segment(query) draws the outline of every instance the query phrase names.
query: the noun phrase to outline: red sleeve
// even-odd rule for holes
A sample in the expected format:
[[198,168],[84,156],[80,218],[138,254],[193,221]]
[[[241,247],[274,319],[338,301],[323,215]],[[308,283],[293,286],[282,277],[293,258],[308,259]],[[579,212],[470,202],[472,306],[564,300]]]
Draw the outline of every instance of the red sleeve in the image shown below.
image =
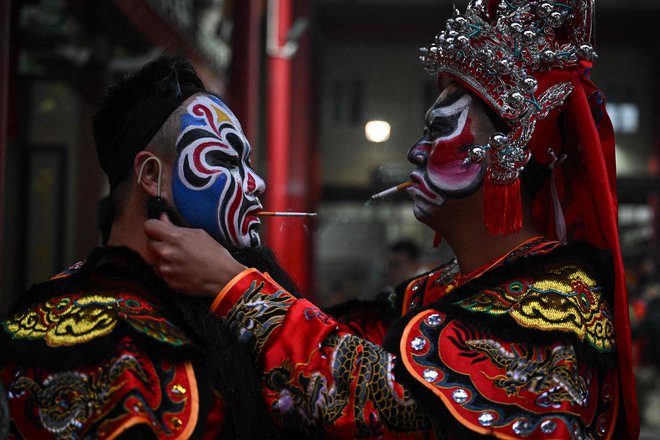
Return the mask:
[[192,366],[189,362],[171,362],[165,359],[155,361],[139,348],[126,336],[121,342],[115,355],[99,364],[77,369],[53,372],[34,367],[22,368],[9,364],[0,373],[8,394],[12,431],[17,438],[36,439],[77,438],[113,438],[132,429],[140,428],[152,433],[154,438],[171,440],[189,438],[197,423],[199,408],[198,390]]
[[336,321],[350,329],[353,334],[377,345],[382,345],[391,323],[389,316],[394,311],[384,310],[384,304],[373,304],[369,303],[363,304],[360,303],[356,304],[348,304],[348,309],[342,313],[334,313],[334,311],[327,311]]
[[342,438],[382,436],[386,438],[428,438],[427,422],[406,390],[392,379],[394,357],[378,346],[353,335],[349,328],[337,322],[306,300],[293,297],[266,275],[252,269],[237,276],[219,296],[212,306],[215,314],[225,318],[238,327],[242,339],[253,344],[263,368],[265,382],[264,393],[272,415],[286,428],[291,427],[310,435],[337,436]]

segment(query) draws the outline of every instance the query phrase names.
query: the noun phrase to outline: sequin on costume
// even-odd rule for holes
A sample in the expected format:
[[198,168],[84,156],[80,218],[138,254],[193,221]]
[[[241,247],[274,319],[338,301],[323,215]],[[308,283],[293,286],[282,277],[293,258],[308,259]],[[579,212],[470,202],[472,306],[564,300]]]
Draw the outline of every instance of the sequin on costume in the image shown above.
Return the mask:
[[221,316],[223,300],[235,305],[227,310],[226,319],[240,331],[246,341],[255,340],[255,354],[260,361],[264,372],[265,384],[264,394],[274,416],[285,429],[298,431],[314,438],[370,438],[396,436],[403,439],[427,439],[430,423],[404,388],[393,379],[394,358],[381,347],[352,335],[349,328],[338,323],[304,299],[296,299],[265,275],[255,271],[247,271],[231,286],[214,312]]
[[[392,382],[393,357],[377,346],[348,335],[331,335],[318,350],[331,359],[330,376],[309,370],[309,364],[297,364],[294,368],[288,360],[267,373],[266,385],[273,402],[274,415],[284,424],[292,408],[300,409],[307,427],[305,431],[310,434],[323,432],[323,427],[335,423],[349,413],[356,422],[357,438],[369,438],[381,432],[381,422],[389,432],[402,433],[421,431],[427,422],[408,392]],[[353,383],[355,387],[354,398],[352,392]]]
[[[473,431],[483,434],[497,434],[498,438],[515,438],[524,437],[545,439],[568,438],[586,438],[587,433],[596,434],[600,425],[608,427],[606,431],[611,436],[611,427],[616,417],[618,390],[615,375],[610,373],[598,378],[595,367],[578,363],[573,347],[555,343],[546,345],[509,342],[487,331],[479,331],[432,309],[420,313],[409,322],[401,341],[402,360],[409,374],[441,400],[455,418]],[[604,387],[612,390],[606,395],[599,391]],[[424,346],[416,350],[420,340],[425,340]]]
[[[597,433],[612,435],[617,408],[612,399],[618,400],[616,370],[603,371],[578,359],[574,345],[560,341],[570,335],[596,352],[611,356],[615,347],[611,312],[605,298],[606,292],[584,260],[576,256],[555,257],[553,252],[565,252],[557,242],[538,239],[526,242],[496,262],[465,276],[459,273],[456,265],[451,264],[411,281],[404,296],[428,307],[408,322],[400,343],[401,356],[407,371],[415,380],[441,399],[457,420],[475,432],[534,438],[578,438]],[[524,337],[526,328],[557,336],[544,344]],[[455,314],[456,307],[463,310],[463,314]],[[475,319],[485,325],[475,325]],[[508,326],[504,334],[501,325]]]

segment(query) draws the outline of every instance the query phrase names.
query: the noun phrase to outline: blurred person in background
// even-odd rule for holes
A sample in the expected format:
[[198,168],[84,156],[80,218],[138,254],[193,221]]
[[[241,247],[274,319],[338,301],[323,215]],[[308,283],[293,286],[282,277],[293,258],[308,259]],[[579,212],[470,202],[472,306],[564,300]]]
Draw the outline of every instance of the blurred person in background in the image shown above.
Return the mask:
[[[214,240],[162,221],[148,220],[144,229],[158,251],[155,264],[169,284],[184,294],[214,298],[211,311],[238,328],[256,355],[264,376],[264,397],[280,426],[300,426],[311,436],[341,438],[371,437],[432,438],[611,438],[633,440],[639,436],[639,424],[630,354],[630,331],[627,298],[617,229],[613,130],[605,109],[605,98],[589,77],[595,55],[591,43],[593,1],[581,0],[558,2],[529,0],[473,0],[463,14],[457,11],[422,57],[425,69],[438,77],[440,95],[426,115],[424,134],[407,155],[416,168],[409,188],[415,216],[449,243],[457,259],[400,287],[388,302],[401,319],[394,326],[372,324],[378,313],[366,319],[367,329],[343,325],[305,300],[289,295],[284,287],[255,268],[237,267],[228,253]],[[200,267],[217,277],[205,286],[186,283],[187,267]],[[199,260],[188,249],[202,250],[217,257]]]
[[386,286],[391,287],[395,287],[419,273],[420,265],[419,261],[420,255],[420,250],[417,244],[413,241],[409,239],[403,239],[393,243],[388,246],[387,250],[385,268],[385,278]]
[[396,288],[406,284],[421,272],[419,260],[420,250],[417,244],[412,239],[401,239],[390,244],[387,248],[385,259],[385,273],[384,277],[385,285],[371,300],[352,299],[340,301],[332,301],[330,306],[324,307],[323,311],[350,329],[356,335],[365,339],[382,341],[391,325],[398,320],[399,314],[394,306],[398,294]]

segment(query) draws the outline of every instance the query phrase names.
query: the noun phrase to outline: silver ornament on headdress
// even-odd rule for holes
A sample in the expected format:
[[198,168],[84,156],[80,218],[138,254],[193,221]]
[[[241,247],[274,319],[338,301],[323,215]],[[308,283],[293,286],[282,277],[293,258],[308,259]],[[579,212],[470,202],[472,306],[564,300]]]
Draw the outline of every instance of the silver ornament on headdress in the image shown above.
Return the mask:
[[[420,58],[426,70],[432,74],[446,72],[462,80],[493,107],[511,128],[506,145],[487,145],[475,147],[469,156],[470,160],[480,162],[488,156],[492,181],[498,184],[510,184],[516,179],[530,158],[526,147],[533,133],[537,121],[544,118],[553,109],[561,105],[572,90],[571,83],[558,83],[539,94],[535,73],[574,67],[582,60],[592,60],[596,56],[590,43],[593,0],[500,0],[494,19],[488,15],[488,0],[472,0],[463,15],[455,7],[453,15],[447,22],[445,30],[437,35],[433,44],[421,50]],[[559,32],[565,41],[557,41]]]

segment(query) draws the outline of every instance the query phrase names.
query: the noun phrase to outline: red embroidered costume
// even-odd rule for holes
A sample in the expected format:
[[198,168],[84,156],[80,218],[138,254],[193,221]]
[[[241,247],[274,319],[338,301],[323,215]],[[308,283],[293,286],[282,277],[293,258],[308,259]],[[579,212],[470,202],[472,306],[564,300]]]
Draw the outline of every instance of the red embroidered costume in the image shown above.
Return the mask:
[[614,438],[620,391],[615,369],[614,330],[608,290],[594,268],[603,263],[592,254],[594,249],[562,246],[556,242],[540,239],[522,245],[494,266],[471,276],[459,276],[455,262],[412,281],[405,290],[403,312],[409,311],[402,328],[391,331],[389,348],[401,356],[397,378],[407,386],[417,402],[390,376],[395,362],[392,355],[373,343],[380,343],[380,332],[361,334],[373,342],[355,336],[351,328],[330,318],[306,300],[294,298],[267,277],[252,269],[237,277],[213,305],[216,314],[227,317],[253,339],[265,376],[265,394],[274,414],[281,423],[305,423],[311,433],[343,437],[427,437],[432,424],[439,439],[447,434],[470,437],[460,425],[482,434],[492,433],[501,438],[596,438]]
[[[259,395],[258,376],[251,376],[252,355],[226,333],[216,329],[212,342],[219,345],[227,356],[226,362],[211,357],[191,324],[168,298],[176,297],[137,254],[125,248],[98,248],[86,261],[63,274],[30,289],[13,308],[10,317],[2,323],[1,379],[7,393],[11,419],[9,438],[42,439],[132,438],[141,439],[236,438],[240,435],[230,414],[234,408],[250,408],[249,402]],[[271,422],[266,413],[252,410],[240,416],[242,424],[248,417],[267,430]],[[250,394],[235,383],[230,387],[219,385],[215,379],[218,374],[227,375],[227,381],[245,382],[254,388]],[[239,351],[247,353],[243,359],[237,358]],[[277,438],[277,430],[272,426],[273,438]]]
[[[145,222],[167,210],[173,221],[183,224],[180,214],[196,212],[205,218],[201,205],[215,213],[207,226],[219,241],[227,226],[235,233],[222,239],[238,259],[272,273],[284,286],[292,286],[267,249],[259,248],[258,223],[252,213],[261,207],[257,197],[264,190],[263,182],[249,166],[250,147],[235,116],[220,99],[207,91],[188,59],[162,55],[106,88],[93,118],[93,132],[99,160],[110,186],[108,215],[103,216],[102,236],[111,246],[97,248],[86,261],[66,273],[32,287],[13,305],[0,333],[0,375],[10,412],[0,412],[0,437],[4,438],[9,416],[9,437],[33,439],[170,439],[209,438],[274,439],[282,437],[263,404],[260,383],[252,352],[239,341],[233,331],[207,311],[211,301],[181,297],[154,270],[155,257],[147,244]],[[173,208],[172,164],[188,155],[191,144],[205,150],[212,169],[208,175],[192,177],[194,185],[180,192],[183,207]],[[230,204],[232,214],[218,208]],[[224,185],[231,186],[231,193],[223,190]]]

